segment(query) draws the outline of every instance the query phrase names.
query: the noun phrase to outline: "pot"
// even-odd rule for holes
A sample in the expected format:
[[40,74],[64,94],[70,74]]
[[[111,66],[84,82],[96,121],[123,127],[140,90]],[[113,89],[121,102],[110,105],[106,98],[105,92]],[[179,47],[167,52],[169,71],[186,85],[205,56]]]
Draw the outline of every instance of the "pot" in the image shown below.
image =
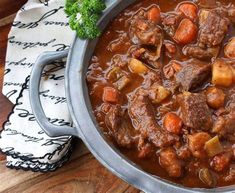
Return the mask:
[[[49,136],[56,137],[66,135],[72,135],[81,139],[96,158],[107,168],[116,175],[137,188],[145,192],[172,193],[191,193],[200,192],[207,193],[212,192],[231,193],[235,191],[235,186],[226,187],[211,189],[187,188],[156,176],[154,176],[144,171],[134,163],[129,160],[125,157],[111,144],[106,140],[99,127],[92,112],[92,108],[89,98],[88,89],[86,83],[86,74],[90,59],[92,55],[98,39],[92,40],[81,40],[75,36],[71,49],[60,52],[46,52],[39,56],[32,70],[30,82],[30,98],[32,109],[37,120],[40,125]],[[68,55],[65,78],[66,95],[68,105],[75,127],[70,127],[66,126],[60,127],[49,123],[42,108],[39,97],[39,88],[41,75],[44,67],[50,62],[67,56]],[[107,0],[107,7],[98,25],[102,31],[110,21],[119,13],[136,0]]]

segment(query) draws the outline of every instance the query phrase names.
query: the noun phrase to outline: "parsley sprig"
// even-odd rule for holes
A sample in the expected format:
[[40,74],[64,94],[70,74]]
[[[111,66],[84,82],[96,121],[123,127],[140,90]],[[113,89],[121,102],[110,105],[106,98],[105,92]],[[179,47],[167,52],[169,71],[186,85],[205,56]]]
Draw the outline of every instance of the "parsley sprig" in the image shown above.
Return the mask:
[[71,29],[76,31],[79,38],[84,39],[93,39],[99,36],[101,32],[97,26],[97,23],[101,15],[103,10],[106,8],[105,1],[106,0],[66,0],[65,7],[65,12],[68,14],[69,18],[69,22]]

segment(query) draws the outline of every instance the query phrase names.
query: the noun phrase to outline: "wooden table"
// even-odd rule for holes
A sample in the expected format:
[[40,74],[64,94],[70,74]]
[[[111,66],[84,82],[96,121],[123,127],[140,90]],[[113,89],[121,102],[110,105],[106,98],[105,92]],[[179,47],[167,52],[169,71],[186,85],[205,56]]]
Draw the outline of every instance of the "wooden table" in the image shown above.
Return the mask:
[[[43,192],[52,193],[89,193],[98,192],[102,193],[106,192],[113,193],[134,193],[141,192],[119,179],[102,166],[88,151],[81,141],[77,140],[75,149],[69,162],[67,163],[61,168],[54,172],[42,174],[43,173],[37,173],[12,170],[5,167],[5,156],[0,153],[0,192],[19,193],[34,192],[39,193]],[[3,78],[5,57],[7,42],[7,35],[10,29],[13,16],[9,17],[3,21],[2,18],[14,14],[27,0],[0,0],[0,90],[2,90],[2,84]],[[13,105],[0,93],[0,126],[5,121]]]

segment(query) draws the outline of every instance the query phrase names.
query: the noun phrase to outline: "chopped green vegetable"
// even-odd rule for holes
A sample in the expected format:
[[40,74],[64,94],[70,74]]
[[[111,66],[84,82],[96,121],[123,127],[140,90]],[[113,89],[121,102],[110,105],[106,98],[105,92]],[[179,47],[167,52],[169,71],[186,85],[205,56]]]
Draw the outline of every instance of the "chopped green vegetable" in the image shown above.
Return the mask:
[[216,183],[216,179],[212,172],[207,168],[203,168],[201,169],[200,169],[199,173],[199,177],[201,181],[210,187],[214,187]]
[[211,157],[212,157],[222,152],[223,151],[223,147],[220,142],[218,136],[216,136],[206,142],[205,145],[205,150],[206,150],[208,155]]
[[107,77],[111,82],[114,82],[121,78],[124,74],[120,68],[121,67],[115,67],[113,68],[108,72]]
[[115,87],[119,90],[121,90],[125,87],[130,83],[130,79],[126,76],[125,75],[121,77],[118,81],[114,83]]
[[76,31],[78,36],[82,39],[93,39],[99,36],[101,32],[100,31],[97,26],[97,23],[102,13],[102,12],[106,7],[104,0],[66,0],[65,7],[65,11],[68,15],[70,18],[69,17],[69,22],[71,29]]

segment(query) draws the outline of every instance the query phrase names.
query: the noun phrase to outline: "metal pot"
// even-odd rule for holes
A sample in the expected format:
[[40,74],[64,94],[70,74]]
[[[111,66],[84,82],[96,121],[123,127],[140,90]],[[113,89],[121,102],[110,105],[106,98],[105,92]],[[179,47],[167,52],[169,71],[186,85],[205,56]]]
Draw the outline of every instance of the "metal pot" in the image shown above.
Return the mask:
[[[38,122],[48,135],[52,137],[56,137],[66,135],[72,135],[80,138],[86,145],[95,157],[107,168],[116,175],[137,188],[146,192],[171,193],[218,192],[235,192],[235,186],[211,189],[197,189],[187,188],[152,175],[144,171],[134,163],[125,158],[115,147],[106,140],[99,127],[92,112],[92,109],[89,98],[88,89],[86,83],[86,74],[90,59],[92,55],[98,39],[94,40],[81,40],[75,37],[71,49],[60,52],[45,52],[38,58],[32,70],[30,82],[30,99],[33,112]],[[42,108],[39,97],[39,87],[41,75],[44,67],[50,62],[60,58],[66,57],[68,55],[65,78],[66,78],[65,85],[68,105],[75,127],[62,126],[62,127],[53,125],[49,123]],[[119,13],[136,0],[108,0],[107,3],[108,7],[105,11],[104,14],[99,23],[99,27],[103,30],[109,22],[111,20]]]

